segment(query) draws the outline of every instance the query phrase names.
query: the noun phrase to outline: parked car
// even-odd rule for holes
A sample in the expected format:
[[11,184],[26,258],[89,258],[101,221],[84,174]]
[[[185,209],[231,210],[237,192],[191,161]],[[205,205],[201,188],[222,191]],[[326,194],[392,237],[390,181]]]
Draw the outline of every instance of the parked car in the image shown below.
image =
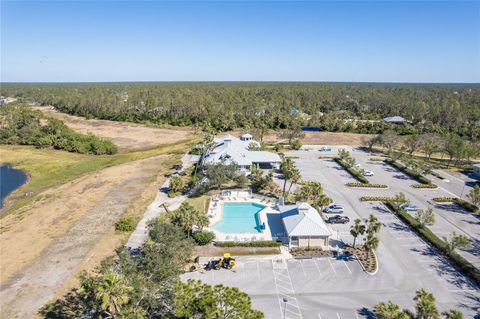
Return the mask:
[[326,213],[343,213],[344,211],[344,207],[340,205],[336,204],[332,204],[328,206],[323,210]]
[[360,164],[356,163],[356,164],[352,166],[355,168],[359,168],[362,166]]
[[331,217],[327,219],[327,223],[336,224],[345,224],[349,222],[350,221],[348,217],[347,216],[343,216],[337,215],[332,217]]
[[399,206],[401,207],[399,208],[401,208],[406,211],[409,212],[417,212],[419,209],[420,208],[414,205],[408,204],[403,204]]
[[365,175],[363,176],[374,176],[374,173],[371,171],[366,170],[363,174]]
[[324,147],[320,148],[320,151],[323,152],[331,152],[332,150],[332,148],[330,147]]

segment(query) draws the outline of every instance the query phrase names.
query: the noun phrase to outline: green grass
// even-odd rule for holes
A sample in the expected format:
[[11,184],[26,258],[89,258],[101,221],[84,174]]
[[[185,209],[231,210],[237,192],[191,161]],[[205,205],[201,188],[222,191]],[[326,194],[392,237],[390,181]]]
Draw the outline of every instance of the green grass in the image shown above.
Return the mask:
[[191,197],[186,199],[186,202],[190,204],[196,208],[200,211],[206,212],[207,211],[210,198],[210,196],[208,195],[200,195],[202,196],[195,197]]
[[[85,175],[110,167],[137,160],[145,159],[151,157],[166,154],[182,154],[189,146],[190,140],[173,145],[168,145],[145,151],[141,151],[115,155],[86,155],[50,149],[39,149],[29,146],[20,146],[0,145],[1,164],[9,163],[22,170],[28,174],[29,178],[28,182],[9,196],[9,199],[13,199],[15,202],[12,206],[5,208],[2,217],[8,213],[33,202],[39,197],[35,196],[47,189],[61,185]],[[172,160],[178,161],[178,157]],[[167,161],[167,165],[171,164]]]

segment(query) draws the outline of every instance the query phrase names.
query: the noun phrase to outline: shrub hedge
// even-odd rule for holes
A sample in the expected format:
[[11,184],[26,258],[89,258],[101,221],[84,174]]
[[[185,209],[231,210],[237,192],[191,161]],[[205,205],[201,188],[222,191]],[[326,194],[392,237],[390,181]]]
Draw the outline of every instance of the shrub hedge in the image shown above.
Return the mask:
[[391,197],[375,196],[362,196],[361,198],[360,196],[360,201],[377,201],[388,202],[392,200],[392,198]]
[[346,170],[349,174],[360,182],[364,184],[369,184],[369,180],[358,171],[348,165],[341,159],[337,157],[333,159]]
[[441,253],[448,258],[455,267],[466,276],[473,280],[478,285],[480,285],[480,270],[478,269],[468,261],[457,253],[455,252],[448,252],[446,243],[432,232],[429,228],[420,224],[413,216],[401,209],[399,209],[394,205],[389,202],[384,203],[401,219],[406,223],[420,236],[427,241]]
[[450,197],[437,197],[433,198],[433,201],[438,202],[453,202],[465,209],[465,210],[476,213],[480,213],[480,208],[460,198]]
[[439,187],[435,184],[431,183],[432,184],[417,184],[409,185],[413,188],[423,188],[434,189]]
[[434,200],[432,201],[439,202],[453,202],[457,199],[453,197],[436,197],[432,199]]
[[192,236],[195,241],[198,245],[206,245],[210,243],[211,241],[215,239],[215,233],[206,230],[202,230],[202,231],[195,232]]
[[273,241],[258,241],[242,242],[228,241],[224,241],[222,242],[215,242],[214,245],[218,247],[279,247],[283,244],[281,242]]
[[115,224],[115,230],[118,231],[125,232],[129,232],[135,230],[136,226],[136,223],[133,217],[131,216],[127,216],[119,219]]
[[388,186],[384,184],[372,184],[368,183],[368,184],[363,183],[359,183],[349,182],[351,183],[347,183],[346,186],[353,187],[359,187],[376,188],[387,188]]
[[476,213],[480,213],[480,208],[464,200],[459,198],[455,198],[454,202],[466,210],[472,212]]
[[385,159],[384,162],[400,170],[413,178],[419,182],[423,184],[432,184],[432,181],[424,176],[414,171],[406,166],[399,163],[391,159]]

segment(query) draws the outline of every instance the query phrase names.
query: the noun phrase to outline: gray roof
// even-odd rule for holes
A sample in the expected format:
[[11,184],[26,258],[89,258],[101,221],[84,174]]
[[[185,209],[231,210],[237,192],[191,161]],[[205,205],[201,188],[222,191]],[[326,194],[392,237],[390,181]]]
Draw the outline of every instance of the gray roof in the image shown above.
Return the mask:
[[227,163],[235,162],[239,165],[251,165],[254,163],[280,163],[281,159],[279,155],[275,153],[263,151],[252,151],[248,149],[250,144],[254,144],[259,146],[259,142],[252,140],[244,141],[230,135],[227,135],[222,138],[214,140],[218,143],[216,146],[205,158],[205,163],[210,164],[215,164],[224,161]]
[[300,203],[295,205],[287,205],[279,206],[278,208],[281,214],[283,223],[288,236],[316,236],[327,237],[332,234],[316,209],[307,203]]
[[403,123],[408,121],[404,118],[400,116],[393,116],[391,117],[387,117],[383,119],[385,122],[392,123]]

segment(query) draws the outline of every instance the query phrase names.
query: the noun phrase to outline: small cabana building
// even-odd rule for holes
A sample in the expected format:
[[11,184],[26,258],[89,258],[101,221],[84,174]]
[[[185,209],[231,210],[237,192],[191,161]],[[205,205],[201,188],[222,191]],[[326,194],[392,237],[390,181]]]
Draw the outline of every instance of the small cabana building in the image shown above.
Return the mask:
[[307,203],[299,203],[294,205],[284,205],[278,206],[288,242],[289,248],[296,247],[309,247],[328,248],[329,244],[329,239],[332,234],[316,209]]

